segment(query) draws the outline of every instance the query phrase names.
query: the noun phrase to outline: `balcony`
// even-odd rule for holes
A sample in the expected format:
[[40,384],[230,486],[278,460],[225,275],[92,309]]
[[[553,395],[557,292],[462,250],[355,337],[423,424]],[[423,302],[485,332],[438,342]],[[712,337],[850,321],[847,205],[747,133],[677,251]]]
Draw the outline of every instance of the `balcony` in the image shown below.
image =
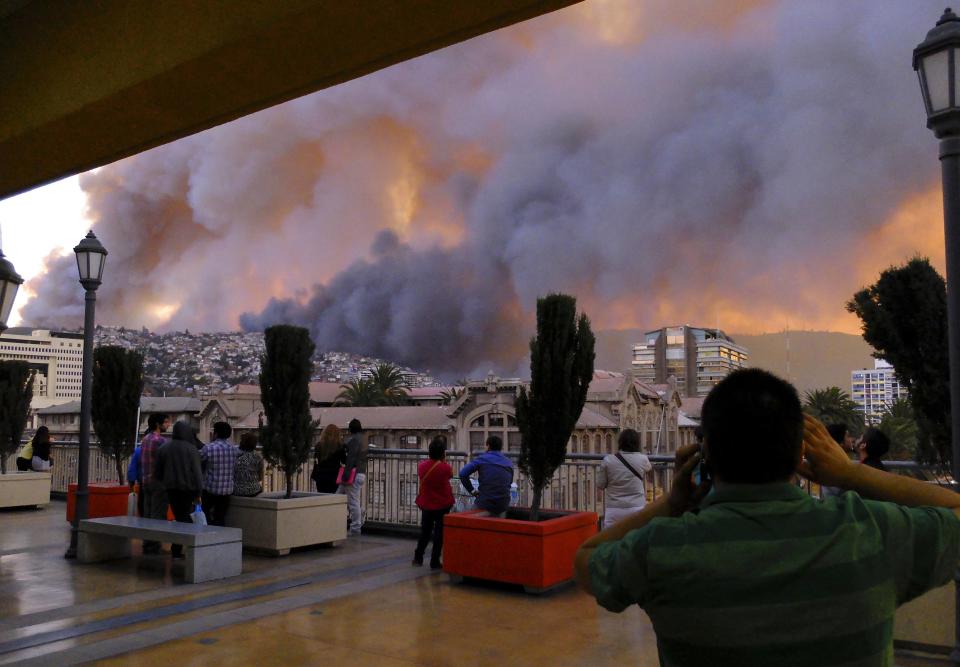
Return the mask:
[[[300,551],[281,559],[245,554],[241,577],[198,585],[180,584],[181,562],[162,555],[82,566],[61,558],[70,536],[62,502],[40,511],[0,511],[0,664],[69,664],[96,660],[108,664],[210,664],[302,664],[334,661],[368,664],[592,664],[658,664],[655,637],[646,615],[637,609],[614,615],[598,607],[591,598],[570,587],[539,597],[525,595],[514,587],[488,584],[452,585],[444,574],[410,565],[414,543],[401,535],[419,522],[413,502],[415,465],[426,453],[408,450],[377,450],[370,456],[365,503],[370,531],[339,546]],[[545,499],[547,506],[602,511],[602,497],[595,492],[596,455],[567,457]],[[952,630],[952,597],[940,595],[947,601],[946,616],[930,604],[906,622]],[[54,487],[65,490],[76,455],[76,446],[56,445]],[[648,482],[651,497],[662,492],[672,473],[670,457],[653,457],[657,466]],[[98,450],[91,451],[91,480],[110,481],[112,466]],[[897,665],[941,664],[900,652]],[[456,470],[466,461],[466,454],[452,451],[450,459]],[[903,472],[923,477],[924,471],[910,464],[899,466]],[[297,487],[308,489],[309,469],[296,479]],[[268,487],[279,488],[280,477],[270,472]],[[521,503],[528,490],[520,479]]]

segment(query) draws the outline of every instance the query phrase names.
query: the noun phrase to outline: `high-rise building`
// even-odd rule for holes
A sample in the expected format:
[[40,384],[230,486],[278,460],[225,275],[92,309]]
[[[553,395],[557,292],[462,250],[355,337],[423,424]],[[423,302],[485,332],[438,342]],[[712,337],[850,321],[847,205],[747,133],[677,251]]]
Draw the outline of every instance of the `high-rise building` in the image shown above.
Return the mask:
[[645,332],[644,341],[633,346],[632,372],[639,380],[650,383],[664,383],[669,376],[675,376],[679,393],[685,396],[702,396],[733,370],[746,366],[749,354],[747,349],[718,329],[706,329],[684,325],[664,328]]
[[0,360],[25,360],[35,372],[32,407],[33,410],[71,401],[80,398],[81,392],[83,348],[83,334],[22,327],[12,327],[0,334]]
[[907,398],[908,394],[906,389],[902,387],[892,366],[884,360],[875,360],[875,369],[861,369],[851,371],[851,398],[858,406],[867,424],[877,424],[893,403],[902,398]]

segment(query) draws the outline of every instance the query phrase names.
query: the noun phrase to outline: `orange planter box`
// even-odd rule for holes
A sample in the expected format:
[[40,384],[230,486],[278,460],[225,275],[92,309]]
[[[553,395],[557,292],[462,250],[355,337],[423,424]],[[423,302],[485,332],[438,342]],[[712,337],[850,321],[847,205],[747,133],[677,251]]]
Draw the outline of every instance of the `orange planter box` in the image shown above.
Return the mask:
[[555,517],[537,522],[481,516],[478,510],[445,515],[443,553],[444,571],[455,576],[477,578],[523,585],[528,592],[540,592],[572,579],[574,555],[581,543],[597,532],[598,514],[591,512],[566,512],[546,511],[542,513]]
[[[127,504],[130,491],[129,486],[124,485],[100,483],[92,483],[87,486],[89,491],[88,502],[88,518],[97,518],[115,516],[123,516],[127,514]],[[67,507],[66,516],[68,522],[72,522],[74,517],[76,500],[75,498],[77,483],[68,484]],[[174,521],[174,516],[168,506],[167,513],[167,520]]]
[[[88,503],[88,518],[97,518],[115,516],[123,516],[127,514],[127,499],[130,491],[128,486],[114,483],[92,483],[87,486],[89,490]],[[77,483],[68,484],[67,507],[67,521],[72,522],[74,517],[76,502],[76,495]]]

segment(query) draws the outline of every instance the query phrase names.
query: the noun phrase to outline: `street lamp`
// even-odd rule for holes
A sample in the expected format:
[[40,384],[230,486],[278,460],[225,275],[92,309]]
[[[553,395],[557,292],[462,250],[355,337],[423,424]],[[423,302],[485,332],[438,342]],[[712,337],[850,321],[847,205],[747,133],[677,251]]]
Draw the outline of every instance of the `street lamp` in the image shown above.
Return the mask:
[[23,278],[17,273],[12,264],[4,255],[0,249],[0,333],[7,329],[7,322],[20,285],[24,282]]
[[86,236],[74,249],[77,261],[81,285],[85,288],[85,307],[81,394],[81,405],[76,506],[71,529],[70,545],[65,555],[68,558],[75,558],[77,554],[78,532],[79,522],[88,517],[88,485],[89,447],[91,412],[91,392],[96,291],[101,283],[107,251],[91,231]]
[[[951,416],[952,473],[955,484],[960,483],[960,18],[948,7],[935,26],[913,52],[913,67],[917,71],[927,117],[927,125],[940,140],[939,155],[941,163],[945,230],[945,247],[947,275],[947,295]],[[956,608],[955,647],[950,657],[954,664],[960,664],[960,578],[955,578],[956,592]]]

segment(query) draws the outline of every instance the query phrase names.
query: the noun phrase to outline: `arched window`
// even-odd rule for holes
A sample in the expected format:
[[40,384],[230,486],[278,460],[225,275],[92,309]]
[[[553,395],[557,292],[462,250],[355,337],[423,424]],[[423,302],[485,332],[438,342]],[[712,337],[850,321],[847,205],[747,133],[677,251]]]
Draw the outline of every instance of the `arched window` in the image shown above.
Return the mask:
[[602,437],[598,432],[594,437],[594,453],[598,454],[603,452]]
[[484,415],[480,415],[471,421],[470,426],[472,428],[484,428],[486,424]]
[[578,437],[574,434],[575,435],[571,435],[570,442],[570,453],[578,453],[579,441]]
[[613,453],[613,435],[610,433],[606,433],[606,453],[611,454]]

